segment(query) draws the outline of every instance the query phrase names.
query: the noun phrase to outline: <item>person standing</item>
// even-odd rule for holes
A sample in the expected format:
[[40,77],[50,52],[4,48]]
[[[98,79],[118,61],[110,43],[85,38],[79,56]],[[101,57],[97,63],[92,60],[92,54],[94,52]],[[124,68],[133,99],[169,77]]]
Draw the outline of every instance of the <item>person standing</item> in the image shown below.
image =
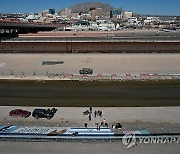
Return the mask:
[[102,117],[102,111],[99,111],[99,116]]
[[86,123],[84,124],[87,129],[88,124]]
[[89,108],[90,112],[91,114],[92,112],[92,107]]
[[97,113],[97,111],[94,112],[94,116],[96,119]]
[[91,114],[89,114],[89,121],[91,121]]

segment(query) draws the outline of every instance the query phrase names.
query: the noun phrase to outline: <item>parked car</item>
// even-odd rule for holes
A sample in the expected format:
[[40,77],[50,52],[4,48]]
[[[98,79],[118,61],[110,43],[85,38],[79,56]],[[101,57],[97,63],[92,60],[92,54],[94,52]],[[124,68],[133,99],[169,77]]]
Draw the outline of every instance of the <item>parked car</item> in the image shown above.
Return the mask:
[[83,74],[91,74],[92,76],[93,70],[89,68],[84,68],[78,71],[80,72],[78,73]]
[[54,117],[54,115],[57,111],[57,109],[53,108],[51,110],[49,109],[45,110],[47,109],[35,109],[32,114],[33,117],[37,119],[42,118],[47,118],[49,120]]
[[9,116],[13,117],[13,118],[17,117],[21,117],[26,118],[30,116],[31,114],[31,112],[24,110],[20,109],[17,109],[13,110],[9,112]]

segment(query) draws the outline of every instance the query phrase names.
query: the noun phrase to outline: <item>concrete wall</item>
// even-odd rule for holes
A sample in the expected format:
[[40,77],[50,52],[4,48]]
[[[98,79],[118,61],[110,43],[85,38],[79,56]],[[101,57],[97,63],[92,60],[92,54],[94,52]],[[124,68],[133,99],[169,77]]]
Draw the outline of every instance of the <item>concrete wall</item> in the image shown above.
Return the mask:
[[[145,73],[180,73],[180,54],[41,54],[35,53],[37,54],[0,54],[0,69],[0,76],[16,76],[22,75],[29,76],[33,76],[34,71],[37,76],[47,76],[47,72],[54,74],[79,74],[79,70],[83,68],[90,68],[94,70],[93,74],[119,74],[128,73],[132,74],[132,73],[136,74]],[[42,61],[52,61],[54,60],[63,61],[63,64],[49,65],[42,65]]]

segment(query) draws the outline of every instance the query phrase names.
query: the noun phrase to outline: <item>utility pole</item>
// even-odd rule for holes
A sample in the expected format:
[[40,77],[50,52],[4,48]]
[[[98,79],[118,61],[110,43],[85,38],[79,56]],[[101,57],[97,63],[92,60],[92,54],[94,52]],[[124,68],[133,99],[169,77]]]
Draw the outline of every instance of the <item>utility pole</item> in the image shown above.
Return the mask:
[[87,17],[86,12],[87,14],[87,5],[85,5],[85,10],[86,8],[85,13],[85,17],[86,27],[88,27]]
[[86,17],[87,9],[87,5],[85,5],[85,20],[86,22]]

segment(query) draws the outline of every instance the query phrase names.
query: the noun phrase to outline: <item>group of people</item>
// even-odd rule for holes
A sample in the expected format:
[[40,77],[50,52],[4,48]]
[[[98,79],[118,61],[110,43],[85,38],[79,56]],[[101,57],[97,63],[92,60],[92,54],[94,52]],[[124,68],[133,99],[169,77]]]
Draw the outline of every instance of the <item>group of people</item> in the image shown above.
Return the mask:
[[[89,119],[90,122],[91,120],[92,113],[94,113],[94,116],[96,118],[98,116],[102,117],[102,112],[103,111],[99,110],[93,112],[92,106],[91,108],[90,106],[89,110],[88,110],[82,113],[85,115],[88,115]],[[106,119],[104,119],[99,123],[101,124],[97,123],[96,122],[97,127],[97,131],[100,131],[101,127],[109,127],[108,123],[104,120]],[[117,129],[122,129],[122,125],[120,123],[116,123],[116,125],[112,125],[112,128]],[[84,125],[87,129],[88,125],[86,122]]]
[[95,117],[99,116],[102,117],[102,111],[100,110],[96,111],[94,111],[94,117]]
[[97,131],[100,131],[100,128],[103,127],[109,127],[107,122],[105,122],[105,119],[103,119],[100,124],[99,126],[99,123],[96,123],[97,127]]
[[[83,113],[84,115],[88,115],[89,121],[91,121],[92,117],[91,118],[93,111],[92,107],[90,107],[89,110],[84,111]],[[102,117],[102,113],[104,113],[100,110],[96,111],[94,111],[94,117],[96,118],[98,116]]]
[[104,121],[106,120],[104,119],[102,120],[100,125],[103,126],[108,127],[108,123]]
[[[84,115],[88,115],[89,122],[90,121],[92,120],[92,117],[91,117],[93,113],[94,115],[95,118],[98,116],[102,117],[103,112],[100,110],[95,111],[93,112],[93,108],[91,107],[88,108],[90,109],[83,112]],[[106,123],[104,118],[100,123],[96,123],[97,127],[97,131],[100,131],[101,127],[109,127],[107,121]],[[86,127],[87,129],[88,125],[87,123],[86,123],[84,123],[84,127]]]

